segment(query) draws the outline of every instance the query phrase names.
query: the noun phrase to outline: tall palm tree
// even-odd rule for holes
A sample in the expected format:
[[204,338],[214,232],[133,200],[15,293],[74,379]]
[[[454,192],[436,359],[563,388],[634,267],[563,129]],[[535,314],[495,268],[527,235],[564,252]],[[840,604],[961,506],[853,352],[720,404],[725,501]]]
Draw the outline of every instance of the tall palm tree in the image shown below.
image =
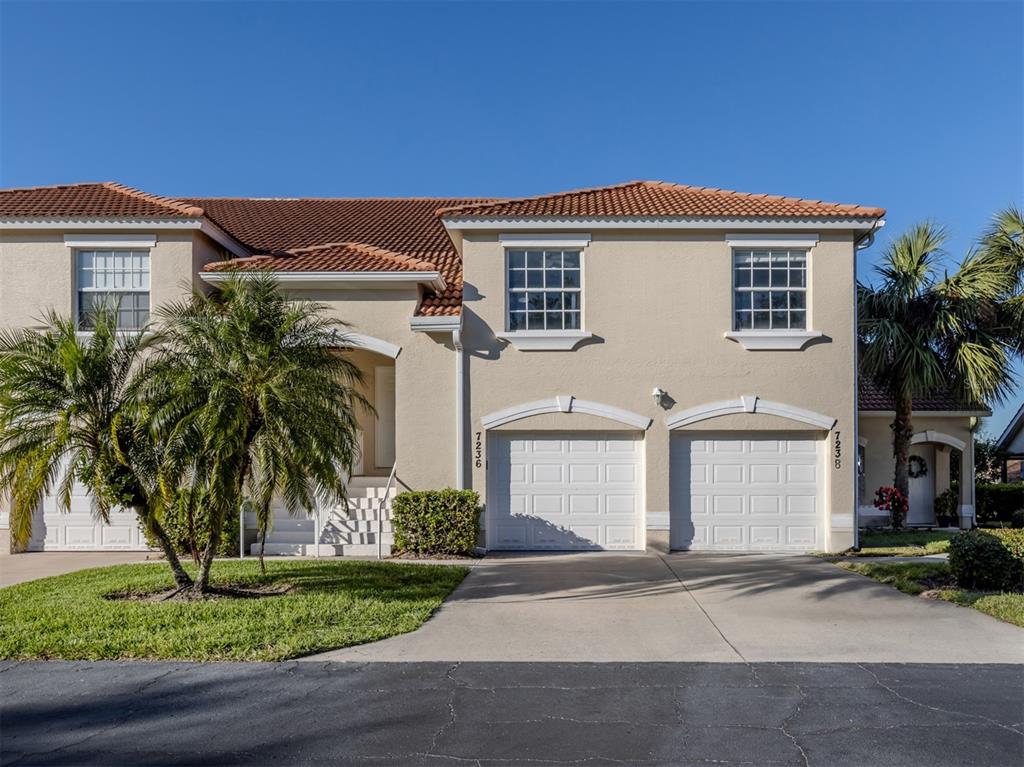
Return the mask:
[[46,316],[43,330],[10,330],[0,333],[0,494],[10,497],[12,545],[23,550],[31,536],[33,515],[45,494],[56,490],[61,507],[67,510],[75,481],[84,483],[92,495],[95,516],[106,523],[114,506],[132,508],[144,528],[158,541],[180,588],[192,584],[158,519],[164,496],[157,490],[156,473],[161,447],[148,429],[147,418],[134,396],[144,354],[154,337],[145,331],[126,333],[117,331],[117,307],[101,307],[95,311],[92,335],[80,336],[73,320],[51,312]]
[[201,489],[207,500],[211,535],[193,587],[200,592],[208,589],[209,570],[226,515],[239,513],[245,490],[258,516],[266,517],[273,499],[281,498],[291,514],[315,509],[317,501],[332,502],[345,498],[344,479],[358,454],[356,408],[369,406],[353,385],[362,379],[358,368],[326,341],[338,331],[340,323],[328,317],[324,306],[306,301],[291,301],[282,295],[272,277],[236,274],[211,295],[194,294],[190,299],[173,303],[158,312],[164,331],[159,353],[150,370],[147,398],[154,405],[157,427],[167,435],[168,449],[161,476],[168,486],[190,485]]
[[881,279],[874,285],[858,284],[860,371],[890,394],[896,406],[893,425],[894,486],[906,496],[908,492],[908,455],[912,434],[912,400],[942,392],[950,392],[971,403],[1000,402],[1016,389],[1011,366],[1021,354],[1021,313],[1014,315],[1013,308],[1020,299],[1021,265],[1005,252],[986,246],[967,255],[952,274],[946,273],[943,247],[947,234],[929,222],[915,226],[891,243],[875,270]]

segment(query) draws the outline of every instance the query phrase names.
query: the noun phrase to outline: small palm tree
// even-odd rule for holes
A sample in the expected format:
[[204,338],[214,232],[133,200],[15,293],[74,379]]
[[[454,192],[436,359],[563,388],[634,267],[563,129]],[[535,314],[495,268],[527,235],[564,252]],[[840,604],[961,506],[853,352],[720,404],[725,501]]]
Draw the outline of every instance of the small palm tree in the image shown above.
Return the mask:
[[318,503],[345,499],[345,478],[358,454],[356,408],[369,406],[353,385],[362,379],[358,367],[326,342],[337,333],[340,323],[328,317],[324,306],[306,301],[290,301],[280,294],[272,277],[235,275],[209,296],[197,293],[188,300],[167,305],[159,313],[164,330],[159,353],[151,368],[146,398],[154,405],[157,427],[167,435],[168,449],[161,476],[168,486],[192,485],[203,489],[209,509],[211,535],[193,587],[200,592],[208,589],[209,570],[226,514],[238,514],[245,492],[258,518],[266,519],[273,499],[281,498],[290,513],[311,512]]
[[987,246],[969,254],[951,275],[946,273],[943,266],[945,231],[928,223],[918,225],[892,242],[875,270],[881,279],[874,285],[858,284],[860,371],[888,392],[896,405],[893,425],[894,485],[905,497],[908,492],[908,454],[913,431],[911,420],[913,399],[949,391],[972,403],[1000,402],[1016,389],[1012,371],[1013,360],[1022,354],[1023,312],[1015,312],[1020,300],[1021,264],[1004,250]]
[[44,495],[56,490],[61,507],[67,511],[75,481],[82,482],[91,491],[96,518],[107,523],[113,506],[127,507],[135,511],[143,527],[158,541],[180,587],[191,585],[158,518],[164,496],[156,488],[156,469],[161,449],[149,431],[146,416],[134,396],[143,355],[154,336],[146,332],[121,333],[117,329],[117,307],[101,307],[95,311],[91,336],[80,336],[72,320],[50,312],[41,331],[24,329],[0,333],[0,495],[10,496],[12,545],[23,550],[31,536],[33,515]]

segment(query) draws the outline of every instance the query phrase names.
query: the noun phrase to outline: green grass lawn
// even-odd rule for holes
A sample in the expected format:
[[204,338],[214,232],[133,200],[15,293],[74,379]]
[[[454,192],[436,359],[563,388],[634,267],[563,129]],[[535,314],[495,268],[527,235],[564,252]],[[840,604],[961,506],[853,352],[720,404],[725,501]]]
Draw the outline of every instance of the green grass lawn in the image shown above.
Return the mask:
[[287,585],[294,587],[288,594],[257,599],[223,598],[191,602],[156,602],[106,599],[105,595],[121,592],[154,593],[174,587],[168,568],[160,563],[112,566],[43,579],[0,589],[0,659],[158,659],[275,661],[382,639],[417,629],[469,572],[465,567],[334,560],[267,561],[267,575],[260,575],[256,561],[215,561],[211,577],[214,586]]
[[853,551],[844,552],[844,556],[870,557],[877,556],[921,556],[932,554],[944,553],[948,551],[949,541],[955,533],[935,531],[903,531],[899,532],[863,532],[860,536],[861,551],[857,552]]
[[1024,594],[979,592],[964,590],[956,587],[951,576],[948,564],[941,562],[915,563],[876,563],[847,561],[838,563],[840,567],[865,575],[877,581],[891,585],[907,594],[918,595],[928,591],[933,592],[936,597],[959,605],[971,607],[1009,623],[1024,627]]

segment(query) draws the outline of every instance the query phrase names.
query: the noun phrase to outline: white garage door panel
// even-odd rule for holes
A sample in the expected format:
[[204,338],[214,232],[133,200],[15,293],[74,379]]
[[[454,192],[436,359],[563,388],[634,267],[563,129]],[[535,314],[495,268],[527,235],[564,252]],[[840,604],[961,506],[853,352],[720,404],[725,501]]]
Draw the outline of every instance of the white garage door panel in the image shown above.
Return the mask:
[[489,450],[488,547],[496,549],[543,549],[550,550],[643,549],[641,487],[642,444],[638,436],[603,434],[579,434],[513,433],[491,435]]
[[143,551],[148,550],[146,540],[139,527],[136,514],[127,510],[113,510],[110,515],[110,524],[97,523],[92,514],[93,503],[91,495],[77,482],[73,488],[68,514],[60,510],[57,494],[45,495],[33,521],[33,532],[27,548],[31,551],[67,551],[71,550],[90,551],[115,550]]
[[822,441],[813,436],[746,433],[673,437],[671,461],[672,483],[671,535],[673,548],[690,549],[806,551],[822,547],[821,529]]

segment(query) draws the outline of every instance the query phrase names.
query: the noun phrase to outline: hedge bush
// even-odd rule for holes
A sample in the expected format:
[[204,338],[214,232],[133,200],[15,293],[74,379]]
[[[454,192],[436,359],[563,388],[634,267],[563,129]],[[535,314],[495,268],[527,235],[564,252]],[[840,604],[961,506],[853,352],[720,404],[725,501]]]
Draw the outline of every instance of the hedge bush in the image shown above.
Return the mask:
[[950,540],[949,555],[949,564],[959,586],[966,589],[992,591],[1024,591],[1024,530],[973,530],[957,534]]
[[979,523],[992,522],[1010,522],[1013,512],[1024,508],[1024,483],[1001,483],[997,484],[977,484],[976,489],[976,510]]
[[1024,508],[1014,511],[1011,518],[1011,527],[1015,529],[1024,529]]
[[403,492],[393,500],[393,524],[396,549],[401,552],[419,555],[463,555],[471,553],[477,543],[479,532],[480,500],[477,492],[470,490],[447,489],[439,490]]
[[[208,519],[201,509],[197,494],[183,492],[180,496],[178,502],[164,512],[161,523],[168,535],[177,553],[197,560],[208,544],[209,538],[209,528]],[[228,514],[225,519],[216,555],[223,557],[237,556],[239,549],[239,531],[240,523],[238,514]],[[158,542],[146,532],[146,538],[149,545],[154,548],[159,548]]]

